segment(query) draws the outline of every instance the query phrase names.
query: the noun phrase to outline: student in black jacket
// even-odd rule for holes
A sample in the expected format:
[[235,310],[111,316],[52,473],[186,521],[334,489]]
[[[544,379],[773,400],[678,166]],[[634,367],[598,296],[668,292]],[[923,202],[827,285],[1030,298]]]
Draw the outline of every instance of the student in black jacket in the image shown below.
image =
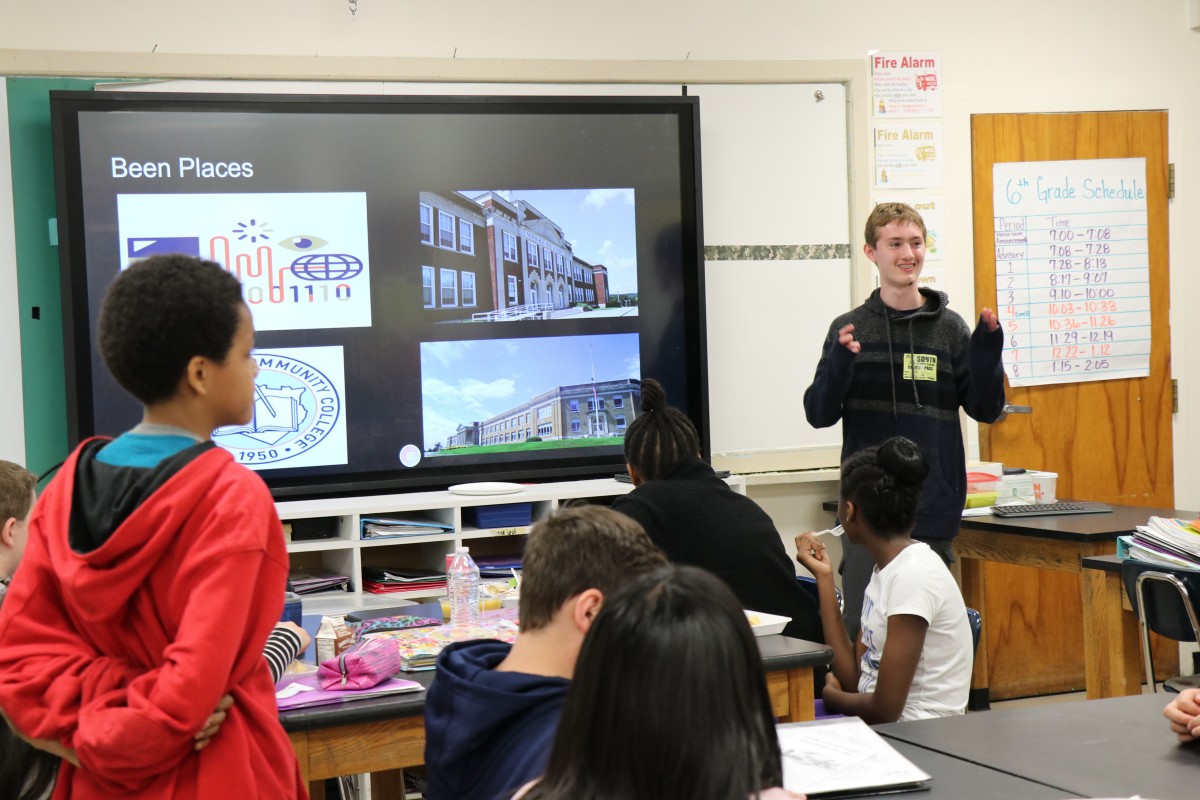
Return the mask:
[[630,425],[623,440],[627,467],[635,490],[613,502],[612,508],[637,520],[672,562],[700,567],[714,573],[728,585],[746,609],[790,617],[783,634],[812,641],[823,641],[816,601],[797,581],[794,566],[770,517],[749,498],[732,490],[699,456],[699,436],[693,423],[680,410],[667,406],[664,388],[652,378],[642,381],[642,412]]

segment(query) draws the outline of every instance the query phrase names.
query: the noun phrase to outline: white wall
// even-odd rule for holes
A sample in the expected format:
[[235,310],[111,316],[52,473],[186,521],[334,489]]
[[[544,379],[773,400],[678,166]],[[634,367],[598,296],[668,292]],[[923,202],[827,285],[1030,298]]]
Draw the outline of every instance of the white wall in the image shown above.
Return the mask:
[[[251,4],[212,0],[200,6],[133,0],[48,0],[34,4],[7,4],[0,30],[0,74],[49,74],[63,69],[79,74],[212,74],[269,77],[432,77],[471,74],[470,59],[492,59],[487,70],[512,70],[544,80],[571,80],[579,74],[573,60],[612,61],[612,77],[623,81],[657,70],[663,61],[790,61],[864,59],[871,49],[942,52],[946,165],[947,282],[959,308],[972,306],[970,120],[972,113],[1168,109],[1170,122],[1169,147],[1180,191],[1171,208],[1172,297],[1179,308],[1200,289],[1186,246],[1186,223],[1197,216],[1195,193],[1200,115],[1194,82],[1200,73],[1200,34],[1189,27],[1189,0],[1012,0],[1004,4],[933,0],[915,5],[850,0],[834,3],[799,0],[749,0],[737,4],[712,0],[611,0],[603,5],[529,0],[510,13],[496,14],[494,5],[471,1],[453,6],[362,0],[353,19],[344,0],[264,0]],[[1173,376],[1180,379],[1181,409],[1174,422],[1177,507],[1200,509],[1200,483],[1183,481],[1183,455],[1200,446],[1200,391],[1193,391],[1189,379],[1200,378],[1200,345],[1182,329],[1182,316],[1173,316]],[[11,264],[0,264],[0,280],[11,280]],[[858,131],[855,146],[866,147],[865,131]]]

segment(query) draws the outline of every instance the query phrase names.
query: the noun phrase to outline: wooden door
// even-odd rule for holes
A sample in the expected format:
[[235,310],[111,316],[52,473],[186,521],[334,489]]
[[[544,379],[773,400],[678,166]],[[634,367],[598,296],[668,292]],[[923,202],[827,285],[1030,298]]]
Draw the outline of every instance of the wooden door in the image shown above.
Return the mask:
[[[972,117],[974,243],[976,307],[996,305],[993,194],[993,163],[1140,157],[1146,161],[1152,340],[1149,377],[1008,389],[1008,402],[1033,407],[1030,415],[1012,415],[994,425],[981,426],[980,447],[983,459],[1058,473],[1057,497],[1174,508],[1169,326],[1167,113],[1163,111],[1128,112],[976,115]],[[994,699],[1081,689],[1084,685],[1082,613],[1078,575],[987,563],[985,571],[989,685]]]

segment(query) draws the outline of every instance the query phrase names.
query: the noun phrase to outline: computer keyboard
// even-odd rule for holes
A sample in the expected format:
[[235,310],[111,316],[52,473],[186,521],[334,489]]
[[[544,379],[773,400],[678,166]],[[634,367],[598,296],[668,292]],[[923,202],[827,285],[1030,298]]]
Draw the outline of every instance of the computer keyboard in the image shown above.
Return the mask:
[[998,517],[1022,517],[1067,514],[1096,513],[1111,512],[1111,507],[1101,503],[1090,503],[1056,502],[1055,503],[999,505],[992,508],[992,515]]

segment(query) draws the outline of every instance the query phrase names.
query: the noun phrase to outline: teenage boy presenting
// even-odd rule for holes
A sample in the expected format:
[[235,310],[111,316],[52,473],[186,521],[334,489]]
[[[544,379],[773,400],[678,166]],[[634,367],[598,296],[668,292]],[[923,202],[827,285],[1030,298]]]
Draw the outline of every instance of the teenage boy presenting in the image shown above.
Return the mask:
[[519,787],[542,774],[551,749],[562,705],[584,638],[606,596],[638,576],[668,563],[637,522],[622,514],[596,505],[563,510],[532,527],[524,552],[519,617],[520,632],[512,645],[488,639],[454,644],[439,654],[436,677],[428,691],[425,708],[426,736],[427,800],[489,800],[509,796]]
[[[280,524],[265,484],[209,439],[214,428],[247,423],[253,415],[257,366],[253,358],[254,328],[237,279],[216,264],[185,256],[155,256],[132,266],[115,279],[105,298],[99,322],[99,347],[111,374],[145,406],[142,424],[114,440],[89,439],[73,452],[44,493],[31,516],[26,557],[0,611],[0,708],[22,735],[64,757],[55,796],[79,798],[135,797],[152,798],[305,797],[295,756],[278,722],[271,674],[262,655],[264,641],[281,614],[288,562]],[[201,752],[195,746],[214,709],[227,693],[234,699],[220,730]]]
[[[899,434],[919,444],[932,469],[923,486],[912,537],[925,542],[949,564],[953,561],[951,541],[958,532],[966,494],[965,455],[959,419],[960,406],[974,419],[990,424],[1000,416],[1005,400],[1002,363],[1003,334],[994,310],[984,307],[973,334],[959,315],[948,308],[948,295],[917,285],[925,257],[926,228],[919,212],[904,203],[877,204],[866,222],[864,253],[877,267],[880,285],[860,307],[836,318],[831,324],[813,382],[803,395],[807,420],[815,427],[827,427],[842,420],[842,459]],[[864,548],[843,540],[842,577],[846,624],[852,639],[858,633],[863,595],[874,565]]]

